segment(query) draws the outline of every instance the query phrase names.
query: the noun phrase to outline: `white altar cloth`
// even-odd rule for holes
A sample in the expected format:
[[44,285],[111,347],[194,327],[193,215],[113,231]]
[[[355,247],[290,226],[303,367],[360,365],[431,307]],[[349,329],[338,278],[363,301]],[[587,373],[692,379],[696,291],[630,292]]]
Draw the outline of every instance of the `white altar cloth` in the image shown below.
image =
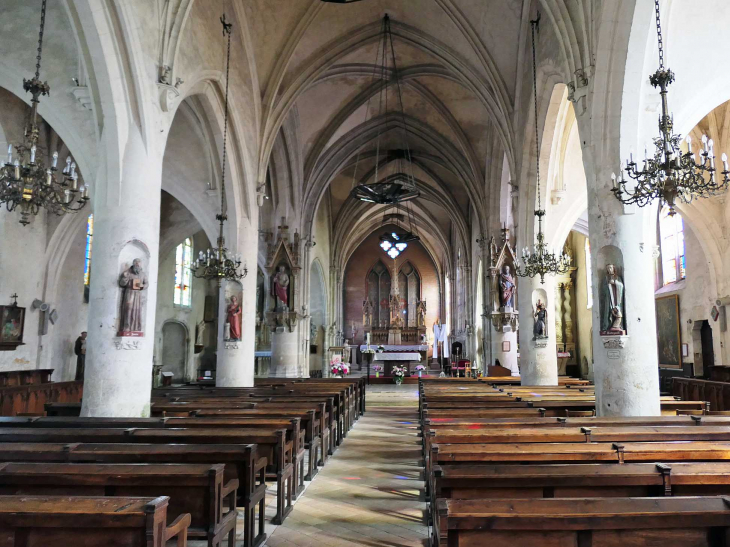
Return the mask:
[[413,353],[393,352],[387,353],[375,353],[373,361],[420,361],[421,357],[419,353]]
[[[411,352],[428,351],[428,345],[382,345],[382,346],[386,352]],[[377,344],[370,344],[370,349],[375,350],[379,347]],[[365,351],[368,347],[367,345],[361,345],[360,348],[361,351]]]

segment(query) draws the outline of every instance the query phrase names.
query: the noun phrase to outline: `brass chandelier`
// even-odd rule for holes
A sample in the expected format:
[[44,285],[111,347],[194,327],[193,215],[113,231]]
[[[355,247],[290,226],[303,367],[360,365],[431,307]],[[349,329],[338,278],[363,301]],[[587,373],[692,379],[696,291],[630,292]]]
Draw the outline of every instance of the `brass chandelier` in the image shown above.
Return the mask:
[[534,277],[539,275],[543,285],[545,274],[563,274],[569,270],[571,259],[567,253],[561,253],[550,251],[546,242],[542,227],[542,222],[547,212],[541,206],[541,196],[539,162],[539,136],[537,119],[538,115],[537,104],[536,58],[535,35],[538,29],[540,17],[539,12],[537,19],[530,22],[532,31],[533,84],[534,90],[534,111],[536,158],[537,200],[537,209],[534,214],[538,221],[538,231],[536,241],[531,251],[527,246],[522,249],[522,259],[515,259],[515,274],[520,277]]
[[227,37],[226,83],[224,107],[224,121],[222,167],[220,190],[221,194],[221,207],[220,212],[216,217],[219,223],[219,236],[217,240],[217,246],[204,252],[200,251],[199,256],[191,269],[194,277],[209,280],[216,280],[219,288],[222,280],[237,281],[247,276],[248,271],[246,266],[240,271],[241,261],[240,254],[230,256],[225,246],[224,229],[224,224],[227,220],[226,207],[225,179],[227,152],[227,138],[229,83],[230,54],[231,46],[232,23],[226,23],[225,13],[220,19],[223,26],[223,35]]
[[[656,27],[658,39],[659,67],[655,73],[650,76],[650,82],[654,88],[660,87],[662,111],[659,121],[660,136],[654,139],[655,151],[651,157],[646,149],[642,168],[637,164],[631,155],[619,179],[612,173],[613,193],[623,204],[636,204],[641,208],[658,199],[669,208],[669,215],[675,215],[675,202],[678,197],[683,203],[689,203],[695,198],[704,198],[713,196],[725,191],[730,181],[730,173],[726,154],[722,154],[723,169],[721,182],[716,181],[716,172],[713,140],[703,136],[698,158],[694,155],[690,136],[686,138],[687,152],[683,152],[680,146],[682,136],[672,133],[673,119],[668,110],[667,87],[676,80],[674,73],[664,66],[664,54],[660,15],[659,0],[655,0]],[[624,172],[629,176],[628,181],[624,176]]]
[[50,91],[49,83],[40,81],[40,73],[47,0],[43,0],[37,52],[37,59],[35,75],[31,80],[23,79],[23,89],[32,94],[30,115],[24,134],[23,143],[15,145],[16,156],[13,160],[13,144],[8,145],[7,163],[0,165],[0,204],[5,204],[8,211],[20,210],[20,223],[25,226],[30,223],[30,215],[38,215],[41,209],[57,215],[78,211],[84,207],[89,199],[89,184],[79,185],[77,167],[70,157],[66,158],[65,166],[58,177],[58,152],[54,152],[50,167],[46,169],[42,156],[42,152],[39,146],[38,106],[41,95],[48,95]]

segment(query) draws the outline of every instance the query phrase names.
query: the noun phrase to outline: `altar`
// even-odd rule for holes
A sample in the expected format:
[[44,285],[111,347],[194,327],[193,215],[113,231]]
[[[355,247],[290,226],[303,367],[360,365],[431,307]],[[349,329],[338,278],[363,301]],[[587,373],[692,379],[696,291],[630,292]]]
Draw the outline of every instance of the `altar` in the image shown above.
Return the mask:
[[392,368],[395,366],[402,366],[406,368],[410,377],[411,373],[411,363],[420,363],[421,357],[420,353],[408,352],[390,352],[388,353],[376,353],[373,359],[373,363],[383,363],[384,371],[385,376],[392,376]]

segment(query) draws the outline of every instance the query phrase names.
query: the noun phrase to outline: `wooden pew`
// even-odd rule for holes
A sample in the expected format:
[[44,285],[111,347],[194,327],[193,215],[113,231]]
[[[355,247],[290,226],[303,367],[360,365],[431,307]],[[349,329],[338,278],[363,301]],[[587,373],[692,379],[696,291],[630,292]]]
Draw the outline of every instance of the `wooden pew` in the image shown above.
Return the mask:
[[123,443],[144,443],[171,447],[188,444],[245,445],[255,443],[258,448],[258,454],[272,464],[273,471],[277,484],[277,512],[272,522],[279,525],[292,510],[294,492],[293,471],[294,467],[293,452],[293,442],[286,442],[286,430],[203,429],[144,429],[101,428],[8,428],[0,429],[0,443],[107,443],[111,445]]
[[14,416],[18,414],[27,414],[42,415],[44,411],[44,404],[54,402],[69,402],[80,403],[84,386],[82,382],[51,382],[46,384],[14,386],[0,388],[0,416]]
[[434,531],[437,545],[444,547],[473,547],[485,545],[492,547],[583,547],[676,546],[709,547],[726,546],[730,531],[730,499],[723,497],[670,497],[666,498],[617,498],[444,500],[438,500]]
[[187,530],[192,518],[187,513],[177,517],[170,526],[166,526],[169,497],[148,498],[124,497],[80,497],[58,496],[31,497],[17,496],[0,496],[0,528],[4,546],[23,547],[48,546],[91,546],[114,545],[129,547],[165,547],[167,540],[176,539],[177,547],[185,547],[187,543]]
[[[0,467],[0,495],[42,496],[47,495],[93,496],[154,497],[169,496],[168,519],[183,513],[189,513],[191,517],[187,537],[207,539],[209,547],[218,547],[227,536],[229,545],[234,545],[236,536],[236,492],[239,480],[234,479],[224,483],[224,465],[186,464],[76,464],[54,463],[2,463]],[[264,541],[265,533],[253,538],[255,523],[248,520],[244,531],[246,547],[254,547]]]
[[[243,508],[246,518],[245,522],[255,522],[258,510],[259,530],[259,538],[264,531],[265,494],[266,490],[265,477],[266,458],[257,457],[256,445],[187,445],[183,444],[157,445],[142,444],[44,443],[0,443],[0,462],[86,463],[189,464],[225,464],[224,480],[229,481],[236,478],[239,482],[237,506]],[[245,528],[245,533],[253,534],[254,528]]]
[[31,385],[36,385],[50,383],[52,374],[55,369],[33,369],[27,370],[4,371],[0,372],[0,387]]

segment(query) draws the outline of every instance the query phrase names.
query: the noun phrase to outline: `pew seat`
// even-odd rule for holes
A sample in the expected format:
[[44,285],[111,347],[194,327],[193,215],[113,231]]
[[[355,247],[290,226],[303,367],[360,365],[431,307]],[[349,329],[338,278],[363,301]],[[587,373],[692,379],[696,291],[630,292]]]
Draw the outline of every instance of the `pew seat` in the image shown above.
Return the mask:
[[618,497],[614,498],[586,498],[453,500],[439,499],[434,527],[434,544],[439,547],[654,547],[712,547],[727,546],[730,535],[730,500],[725,497],[694,497],[630,498]]
[[165,547],[167,540],[176,539],[178,547],[185,547],[187,543],[187,531],[191,521],[190,514],[178,515],[168,527],[168,497],[149,498],[127,497],[92,497],[58,496],[29,497],[24,496],[0,496],[0,547],[30,547],[47,546],[70,547],[112,546],[137,547]]

